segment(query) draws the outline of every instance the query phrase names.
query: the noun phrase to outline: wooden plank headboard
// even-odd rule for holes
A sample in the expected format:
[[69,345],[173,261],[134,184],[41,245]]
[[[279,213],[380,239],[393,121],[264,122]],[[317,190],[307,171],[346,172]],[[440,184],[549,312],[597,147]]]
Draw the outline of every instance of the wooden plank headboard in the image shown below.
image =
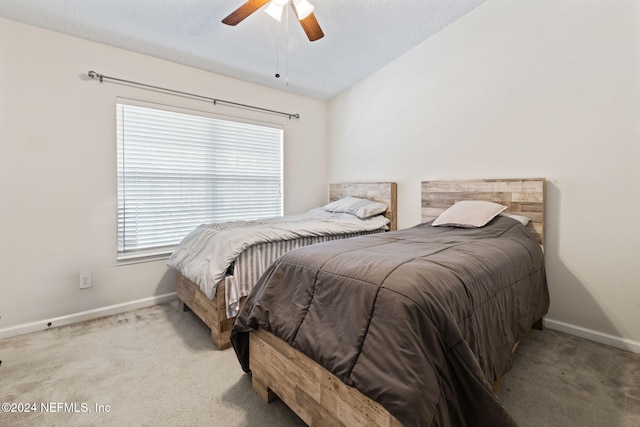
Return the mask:
[[540,244],[544,246],[545,212],[545,178],[514,178],[509,179],[456,180],[448,181],[422,181],[421,186],[421,219],[423,223],[436,218],[440,213],[458,201],[465,200],[479,200],[495,202],[507,206],[506,212],[523,215],[531,219],[527,227],[536,238]]
[[369,182],[367,183],[338,183],[330,184],[330,202],[335,201],[347,196],[355,197],[372,200],[387,204],[387,209],[384,214],[390,221],[389,226],[390,230],[397,230],[397,184],[394,182]]

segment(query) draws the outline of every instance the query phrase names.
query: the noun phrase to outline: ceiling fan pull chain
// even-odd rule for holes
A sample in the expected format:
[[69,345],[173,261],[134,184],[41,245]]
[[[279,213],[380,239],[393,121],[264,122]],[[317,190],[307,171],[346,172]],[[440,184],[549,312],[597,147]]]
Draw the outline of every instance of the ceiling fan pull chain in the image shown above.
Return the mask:
[[285,58],[286,86],[290,85],[289,84],[289,8],[287,8],[285,12],[286,13],[285,20],[286,18],[285,43]]
[[278,78],[280,77],[280,66],[279,62],[280,40],[280,27],[276,21],[275,27],[275,31],[276,53],[276,72],[275,77]]

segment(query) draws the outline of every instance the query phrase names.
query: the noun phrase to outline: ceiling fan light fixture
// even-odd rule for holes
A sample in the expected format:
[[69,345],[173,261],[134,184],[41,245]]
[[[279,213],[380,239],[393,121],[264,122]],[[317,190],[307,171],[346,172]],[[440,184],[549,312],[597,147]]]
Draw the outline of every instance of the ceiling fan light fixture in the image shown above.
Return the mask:
[[272,0],[269,4],[265,10],[266,13],[278,21],[281,21],[284,6],[287,2],[285,0],[284,4],[279,4],[283,2],[281,0]]
[[310,4],[308,0],[293,0],[293,5],[299,20],[301,20],[309,16],[314,10],[314,6]]
[[280,22],[286,6],[291,5],[295,12],[300,24],[310,42],[323,38],[324,34],[313,12],[314,8],[307,0],[247,0],[244,4],[239,7],[222,20],[222,23],[232,26],[236,25],[267,4],[266,12],[272,17]]

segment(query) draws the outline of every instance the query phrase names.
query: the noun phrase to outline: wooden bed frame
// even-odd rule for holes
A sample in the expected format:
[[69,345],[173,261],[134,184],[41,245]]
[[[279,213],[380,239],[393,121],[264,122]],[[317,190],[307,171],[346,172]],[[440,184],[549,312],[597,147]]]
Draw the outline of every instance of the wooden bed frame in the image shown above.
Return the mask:
[[[249,355],[253,389],[269,403],[277,396],[298,415],[307,425],[348,426],[401,426],[400,422],[381,405],[341,382],[334,375],[305,355],[289,346],[286,342],[266,331],[260,329],[250,332]],[[540,243],[544,242],[545,182],[544,178],[505,179],[450,181],[422,181],[422,214],[423,222],[429,221],[458,200],[479,200],[494,201],[508,206],[507,212],[528,216],[532,221],[529,225]],[[493,384],[493,390],[497,395],[501,384],[501,378]],[[541,329],[542,323],[541,319],[533,326]]]
[[[176,271],[176,286],[178,299],[182,310],[190,310],[200,318],[211,330],[211,339],[215,346],[221,350],[230,347],[230,333],[235,317],[228,318],[226,314],[226,307],[225,294],[226,290],[225,279],[221,280],[217,285],[214,298],[210,300],[200,289],[198,285],[180,273]],[[387,204],[387,209],[384,214],[390,221],[389,226],[390,230],[397,230],[397,184],[393,182],[370,182],[366,183],[354,183],[330,184],[329,193],[329,201],[333,202],[347,196],[369,199]],[[240,304],[244,303],[244,298],[240,300]]]

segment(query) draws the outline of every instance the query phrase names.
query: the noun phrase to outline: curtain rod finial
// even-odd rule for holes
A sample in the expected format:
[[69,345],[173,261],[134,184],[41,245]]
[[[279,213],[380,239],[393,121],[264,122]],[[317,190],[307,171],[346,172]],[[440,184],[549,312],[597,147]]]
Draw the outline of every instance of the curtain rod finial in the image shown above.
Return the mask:
[[96,71],[89,71],[88,74],[89,77],[93,79],[99,78],[99,79],[102,84],[103,79],[103,75],[100,74],[95,72]]

